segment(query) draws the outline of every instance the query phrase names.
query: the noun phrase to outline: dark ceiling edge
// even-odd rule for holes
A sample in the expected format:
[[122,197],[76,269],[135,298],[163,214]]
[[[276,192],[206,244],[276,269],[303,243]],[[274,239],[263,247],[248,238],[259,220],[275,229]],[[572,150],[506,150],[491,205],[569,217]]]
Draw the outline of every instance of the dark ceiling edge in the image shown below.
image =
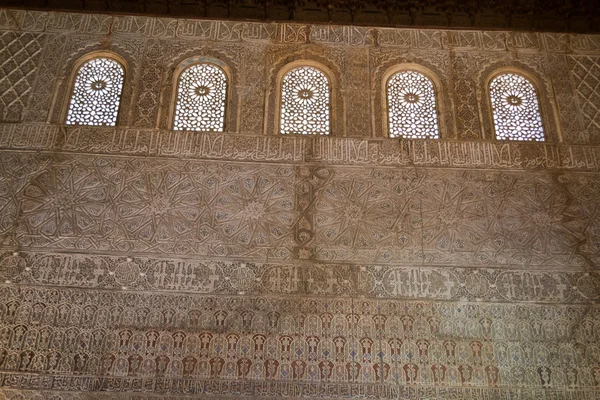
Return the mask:
[[[588,33],[595,34],[600,32],[600,0],[596,6],[598,12],[589,13],[585,16],[566,17],[556,9],[548,10],[545,17],[536,19],[520,14],[509,15],[487,10],[477,14],[474,18],[478,19],[478,24],[472,25],[473,19],[461,12],[448,13],[436,11],[433,6],[412,12],[393,11],[392,22],[370,21],[364,18],[390,18],[382,8],[374,8],[368,12],[360,11],[349,19],[350,11],[346,8],[332,8],[322,7],[316,8],[298,7],[292,12],[284,5],[272,5],[266,8],[267,16],[276,17],[288,13],[288,18],[265,18],[265,9],[260,0],[247,0],[245,4],[238,4],[236,0],[229,0],[231,8],[223,3],[210,5],[206,12],[200,1],[196,0],[193,4],[178,5],[184,9],[165,12],[157,12],[156,7],[166,6],[165,2],[161,3],[153,3],[159,0],[60,0],[60,6],[55,6],[47,0],[2,0],[8,4],[0,6],[7,9],[49,12],[67,12],[126,16],[126,15],[181,19],[224,20],[231,21],[277,23],[293,23],[321,25],[337,25],[382,28],[465,30],[513,31],[561,33]],[[435,23],[439,21],[447,21],[470,20],[471,24],[453,24]],[[427,1],[442,4],[453,0],[414,0],[423,3]],[[89,5],[91,1],[98,3],[104,3],[106,7],[96,9]],[[44,2],[42,6],[25,4],[36,1]],[[517,23],[506,24],[507,18]],[[410,22],[399,24],[398,20]],[[138,8],[123,10],[123,7]],[[593,9],[594,0],[589,3]],[[189,8],[190,12],[185,12],[185,7]],[[65,3],[76,3],[71,6]],[[174,0],[164,0],[168,3]]]

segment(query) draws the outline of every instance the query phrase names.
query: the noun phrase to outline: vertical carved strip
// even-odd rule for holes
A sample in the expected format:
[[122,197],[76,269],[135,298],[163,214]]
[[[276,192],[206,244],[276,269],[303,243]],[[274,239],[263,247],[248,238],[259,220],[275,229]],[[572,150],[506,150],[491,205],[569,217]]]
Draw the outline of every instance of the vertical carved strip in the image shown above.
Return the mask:
[[577,104],[574,88],[571,81],[569,67],[566,56],[562,55],[550,55],[548,59],[548,65],[551,73],[549,77],[553,81],[553,85],[555,92],[555,96],[558,108],[559,116],[557,116],[560,121],[564,141],[568,143],[584,143],[589,140],[588,135],[582,128],[582,123]]
[[371,93],[369,87],[369,80],[370,72],[368,54],[368,48],[349,48],[347,57],[348,61],[347,74],[348,89],[346,93],[347,99],[346,119],[348,136],[372,136],[371,129],[371,120],[373,117],[371,110]]
[[243,66],[240,71],[243,75],[240,80],[240,88],[238,92],[240,96],[239,104],[241,105],[239,116],[240,120],[238,124],[240,132],[257,134],[261,133],[263,129],[265,89],[266,85],[265,80],[265,56],[264,58],[265,47],[260,45],[250,45],[244,51]]
[[[316,166],[301,166],[296,168],[295,172],[297,181],[296,186],[296,204],[298,215],[298,221],[294,229],[294,237],[298,246],[296,253],[297,258],[304,260],[311,260],[314,255],[314,251],[313,244],[315,236],[314,226],[315,210],[318,199],[317,194],[322,187],[331,179],[332,171],[328,168]],[[312,141],[313,147],[316,143]]]
[[[166,51],[166,43],[160,40],[152,40],[147,46],[144,56],[142,68],[142,72],[139,82],[138,95],[135,104],[133,123],[134,127],[143,127],[152,128],[156,126],[160,88],[160,84],[162,80],[164,55]],[[169,102],[164,105],[169,108]]]
[[570,56],[571,68],[571,74],[576,92],[578,97],[583,127],[587,134],[590,142],[595,143],[600,142],[600,58],[588,56]]
[[456,119],[456,137],[462,139],[477,139],[481,137],[479,117],[477,110],[477,100],[475,96],[475,89],[473,79],[473,73],[468,53],[456,53],[452,59],[453,91],[454,103],[456,107],[455,113]]
[[310,245],[314,238],[313,226],[314,225],[312,209],[315,198],[313,183],[310,178],[314,175],[311,167],[295,167],[295,175],[297,180],[296,187],[296,207],[298,214],[298,221],[294,228],[294,239],[298,246],[296,252],[296,257],[303,260],[310,260],[313,256],[312,250]]

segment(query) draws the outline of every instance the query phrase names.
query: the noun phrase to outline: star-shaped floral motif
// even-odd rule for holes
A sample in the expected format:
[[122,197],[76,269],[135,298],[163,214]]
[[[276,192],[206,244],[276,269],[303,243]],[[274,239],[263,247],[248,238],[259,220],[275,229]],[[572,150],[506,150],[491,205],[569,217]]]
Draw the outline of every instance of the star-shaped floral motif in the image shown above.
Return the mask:
[[24,217],[31,233],[36,232],[46,236],[73,237],[101,233],[101,228],[97,223],[97,218],[105,212],[110,206],[107,195],[107,184],[94,169],[82,164],[72,163],[66,163],[53,166],[38,176],[25,188],[22,208]]
[[295,220],[295,214],[293,204],[293,189],[285,181],[267,176],[244,175],[232,180],[224,185],[212,204],[216,227],[227,237],[245,246],[253,245],[258,246],[263,246],[269,243],[278,243],[291,236],[291,228]]

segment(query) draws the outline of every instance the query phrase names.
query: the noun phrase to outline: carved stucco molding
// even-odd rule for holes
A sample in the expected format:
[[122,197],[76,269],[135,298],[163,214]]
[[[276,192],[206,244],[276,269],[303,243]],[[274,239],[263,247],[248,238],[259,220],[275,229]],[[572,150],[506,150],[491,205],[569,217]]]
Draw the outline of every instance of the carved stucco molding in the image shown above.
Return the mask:
[[364,298],[398,299],[424,299],[440,301],[481,301],[592,304],[600,303],[600,271],[565,271],[544,268],[530,269],[490,268],[481,267],[465,268],[447,266],[431,267],[388,265],[366,265],[293,262],[289,263],[268,263],[222,260],[206,258],[180,258],[79,254],[25,251],[15,252],[8,251],[0,254],[0,280],[13,287],[28,286],[92,288],[136,292],[181,292],[210,295],[252,295],[309,296],[348,296]]
[[120,15],[114,16],[103,14],[3,9],[0,13],[0,29],[20,29],[33,32],[62,32],[123,35],[141,35],[153,38],[180,38],[225,41],[269,41],[275,43],[287,43],[311,41],[315,43],[360,46],[375,42],[383,46],[422,48],[452,48],[463,51],[476,50],[546,49],[550,51],[567,52],[598,52],[600,48],[600,39],[598,35],[584,34],[490,31],[390,28],[371,28],[356,26],[330,25],[317,25],[297,23],[280,23],[202,20]]
[[[568,398],[574,400],[594,400],[597,392],[593,390],[549,389],[518,389],[484,388],[400,387],[372,386],[357,384],[325,384],[277,383],[201,381],[184,380],[180,381],[161,380],[157,387],[165,389],[172,385],[181,384],[181,394],[153,394],[141,391],[144,384],[150,387],[154,383],[148,380],[129,378],[98,379],[93,381],[89,378],[84,378],[85,383],[92,381],[97,392],[83,391],[65,391],[64,387],[75,387],[75,378],[60,377],[64,384],[57,384],[57,390],[52,391],[45,388],[37,390],[17,389],[36,386],[28,383],[32,378],[23,374],[4,374],[4,384],[10,384],[10,388],[0,390],[7,400],[20,400],[24,398],[33,398],[41,400],[52,400],[59,398],[66,400],[113,400],[117,391],[121,400],[186,400],[191,395],[201,395],[204,400],[244,400],[249,396],[253,399],[280,400],[284,394],[286,400],[305,400],[346,398],[353,395],[358,397],[375,396],[379,399],[421,400],[427,398],[442,400],[468,399],[493,400],[500,398],[509,398],[515,400]],[[45,378],[45,381],[55,383],[53,379]],[[228,393],[227,390],[235,391],[235,395]],[[111,390],[120,388],[124,384],[123,390]]]
[[0,9],[0,30],[12,30],[16,29],[32,32],[74,33],[124,36],[143,36],[150,38],[205,40],[229,42],[251,41],[278,43],[308,43],[353,46],[363,46],[371,44],[401,48],[428,49],[453,49],[463,51],[495,50],[500,51],[512,50],[566,52],[596,54],[600,52],[600,35],[586,34],[491,31],[390,28],[371,28],[356,26],[330,25],[316,25],[296,23],[279,23],[181,19],[139,16],[54,12],[8,9]]
[[539,143],[476,141],[376,139],[313,137],[170,131],[147,129],[54,126],[35,124],[1,124],[0,129],[0,148],[6,150],[17,150],[140,156],[154,156],[214,160],[274,162],[294,164],[315,162],[340,165],[405,166],[471,168],[594,171],[600,171],[600,146]]
[[[0,224],[3,245],[11,249],[43,249],[110,254],[234,258],[257,262],[301,260],[334,263],[402,265],[471,266],[522,268],[595,268],[600,250],[597,239],[600,233],[595,202],[599,188],[596,173],[537,169],[512,171],[507,168],[428,168],[445,165],[406,163],[403,168],[374,162],[369,167],[347,161],[338,165],[318,163],[313,156],[316,145],[329,146],[332,140],[317,140],[299,151],[297,161],[291,161],[296,138],[273,138],[285,156],[271,162],[257,162],[256,155],[270,156],[267,137],[242,137],[244,141],[222,153],[226,160],[217,157],[157,156],[152,153],[127,155],[53,151],[3,151],[0,160],[1,205]],[[245,160],[230,161],[236,148]],[[248,154],[249,143],[255,146],[255,153]],[[233,136],[216,135],[223,139]]]

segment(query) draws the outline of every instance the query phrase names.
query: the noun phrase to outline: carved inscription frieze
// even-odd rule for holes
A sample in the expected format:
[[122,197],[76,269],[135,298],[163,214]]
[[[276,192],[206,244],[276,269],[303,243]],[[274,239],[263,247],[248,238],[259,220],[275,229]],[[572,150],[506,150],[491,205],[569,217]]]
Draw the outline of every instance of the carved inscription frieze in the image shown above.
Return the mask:
[[265,263],[211,259],[201,259],[112,256],[81,254],[65,254],[27,251],[17,252],[8,251],[0,255],[0,281],[21,285],[55,286],[142,291],[182,291],[187,293],[232,295],[243,294],[263,295],[270,294],[295,296],[348,295],[370,298],[447,300],[462,301],[502,301],[552,303],[597,303],[600,298],[600,274],[596,271],[523,270],[491,268],[427,267],[311,263]]
[[32,32],[85,33],[104,35],[109,34],[127,36],[143,36],[168,39],[175,38],[208,40],[230,42],[241,42],[304,43],[308,42],[332,45],[361,46],[376,44],[387,47],[433,49],[454,49],[463,51],[500,50],[520,50],[531,51],[542,50],[558,52],[596,53],[600,50],[600,38],[596,35],[519,32],[381,28],[365,28],[358,26],[328,25],[316,25],[293,23],[273,23],[207,20],[178,19],[123,15],[115,16],[96,14],[68,13],[1,9],[0,14],[0,30],[20,29]]
[[[474,388],[442,387],[394,386],[376,384],[370,385],[351,383],[342,385],[334,383],[287,383],[267,381],[263,382],[215,381],[208,380],[194,381],[187,379],[161,379],[157,385],[164,391],[174,387],[182,394],[152,394],[140,393],[141,389],[154,386],[154,381],[137,378],[69,378],[62,376],[55,378],[61,390],[50,391],[46,389],[36,390],[0,389],[0,393],[8,400],[36,399],[34,400],[113,400],[116,395],[108,390],[116,389],[120,390],[119,399],[126,400],[186,400],[192,392],[207,400],[239,400],[248,398],[270,400],[280,400],[282,395],[288,400],[333,399],[352,395],[358,397],[375,396],[379,399],[391,399],[418,400],[425,398],[434,398],[438,400],[472,399],[485,400],[493,400],[506,397],[516,400],[543,399],[560,399],[566,396],[573,400],[596,400],[596,390],[553,389],[549,388],[540,389]],[[16,374],[4,374],[4,382],[10,383],[18,382],[18,386],[30,388],[39,387],[40,381],[34,377]],[[93,393],[80,391],[68,392],[64,390],[82,387],[107,391]]]
[[582,171],[600,171],[600,147],[587,145],[567,145],[543,143],[492,142],[466,141],[335,138],[315,138],[311,137],[248,135],[243,134],[170,131],[147,129],[106,128],[94,127],[72,127],[31,124],[1,124],[0,129],[0,148],[7,150],[23,150],[143,156],[154,156],[219,160],[297,163],[316,162],[329,164],[362,165],[366,164],[396,167],[418,166],[423,167],[435,167],[509,169],[532,169],[536,170],[559,169]]

